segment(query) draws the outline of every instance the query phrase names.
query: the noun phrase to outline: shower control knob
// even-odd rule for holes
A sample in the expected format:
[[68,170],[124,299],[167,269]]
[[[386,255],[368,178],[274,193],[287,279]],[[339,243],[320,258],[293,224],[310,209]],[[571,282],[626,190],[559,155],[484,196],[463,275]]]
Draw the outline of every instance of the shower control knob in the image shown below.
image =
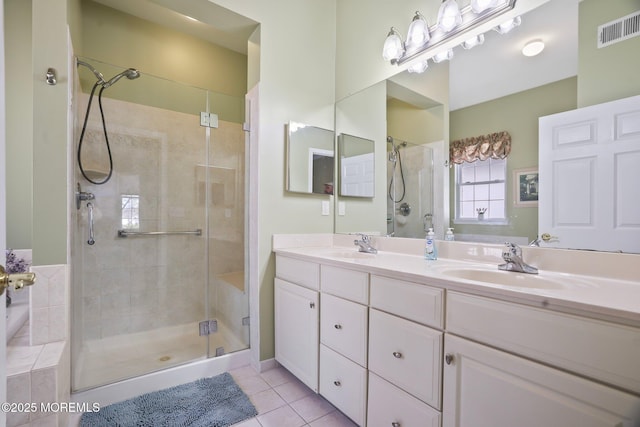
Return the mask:
[[5,288],[13,286],[15,290],[21,289],[25,286],[30,286],[34,284],[36,278],[34,273],[22,273],[8,274],[3,266],[0,266],[0,296],[4,293]]

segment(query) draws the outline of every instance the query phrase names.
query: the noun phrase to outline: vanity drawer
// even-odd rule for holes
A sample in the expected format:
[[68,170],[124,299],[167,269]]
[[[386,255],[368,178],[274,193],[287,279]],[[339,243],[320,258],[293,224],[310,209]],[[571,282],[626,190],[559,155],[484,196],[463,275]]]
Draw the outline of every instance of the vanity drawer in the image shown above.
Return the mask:
[[412,396],[376,375],[372,373],[369,376],[368,411],[367,416],[368,422],[367,427],[388,427],[396,425],[403,427],[440,427],[441,414],[430,406]]
[[369,325],[369,370],[373,372],[435,408],[440,409],[441,395],[441,382],[443,333],[428,327],[370,308]]
[[441,329],[443,328],[443,316],[444,290],[420,284],[375,275],[371,275],[370,306],[423,324]]
[[322,343],[364,367],[366,367],[367,357],[367,337],[368,307],[327,294],[321,294],[321,317],[320,334]]
[[447,299],[447,314],[446,319],[447,331],[555,366],[621,387],[637,394],[640,393],[640,329],[508,302],[453,292],[449,292]]
[[331,266],[322,265],[320,274],[321,292],[327,293],[347,299],[361,304],[368,305],[369,299],[369,274],[362,272]]
[[276,255],[276,277],[315,290],[319,290],[320,265],[312,262]]
[[367,399],[366,400],[367,383],[367,370],[323,345],[320,345],[320,394],[346,415],[359,425],[365,426]]

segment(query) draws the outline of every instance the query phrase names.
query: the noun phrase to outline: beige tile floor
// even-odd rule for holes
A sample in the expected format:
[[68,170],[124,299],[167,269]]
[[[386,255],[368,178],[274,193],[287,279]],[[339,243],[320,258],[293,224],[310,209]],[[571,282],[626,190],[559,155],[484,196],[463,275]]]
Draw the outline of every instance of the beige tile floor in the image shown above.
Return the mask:
[[356,427],[354,423],[323,398],[315,393],[286,370],[280,367],[269,370],[260,374],[250,367],[245,367],[230,371],[236,382],[248,396],[258,411],[258,416],[233,426],[235,427]]
[[[356,427],[357,425],[339,411],[322,397],[315,393],[281,366],[258,374],[252,367],[248,366],[229,371],[235,381],[248,396],[258,412],[258,416],[234,425],[233,427]],[[76,414],[70,418],[69,427],[78,427],[80,414]]]

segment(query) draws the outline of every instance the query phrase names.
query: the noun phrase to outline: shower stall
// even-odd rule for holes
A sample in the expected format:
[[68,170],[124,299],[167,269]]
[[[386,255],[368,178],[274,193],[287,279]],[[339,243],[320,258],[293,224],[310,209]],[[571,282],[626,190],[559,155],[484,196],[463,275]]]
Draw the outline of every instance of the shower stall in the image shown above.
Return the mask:
[[[73,180],[77,190],[71,217],[71,315],[72,391],[83,391],[184,364],[232,353],[249,347],[249,305],[245,274],[245,170],[244,99],[192,87],[129,69],[124,69],[83,57],[75,77],[73,100],[75,115]],[[92,100],[91,91],[95,85],[96,93]]]
[[397,237],[424,238],[429,227],[434,227],[434,153],[431,147],[400,140],[389,136],[387,140],[388,153],[387,170],[387,235]]

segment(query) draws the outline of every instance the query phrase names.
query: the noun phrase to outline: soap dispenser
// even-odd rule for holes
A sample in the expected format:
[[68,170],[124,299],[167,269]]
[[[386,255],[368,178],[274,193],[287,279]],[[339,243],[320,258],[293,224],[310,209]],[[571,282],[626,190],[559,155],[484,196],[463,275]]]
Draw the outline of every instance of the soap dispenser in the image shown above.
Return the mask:
[[453,231],[453,228],[448,228],[446,233],[445,234],[445,241],[454,241],[455,239]]
[[430,260],[437,260],[437,250],[433,228],[429,228],[426,236],[425,245],[425,259]]

